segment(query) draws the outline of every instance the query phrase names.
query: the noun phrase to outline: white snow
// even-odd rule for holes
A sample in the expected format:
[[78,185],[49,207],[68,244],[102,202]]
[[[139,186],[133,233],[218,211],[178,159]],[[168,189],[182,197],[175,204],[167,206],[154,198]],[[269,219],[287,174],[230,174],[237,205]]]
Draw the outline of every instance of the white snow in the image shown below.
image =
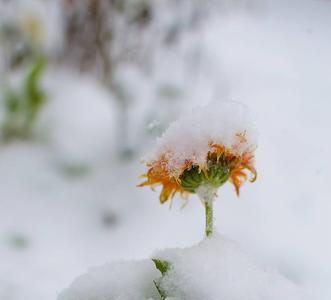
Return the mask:
[[[216,144],[221,145],[239,155],[247,151],[253,151],[257,146],[257,133],[250,113],[247,107],[238,102],[228,101],[222,102],[214,102],[204,107],[197,108],[185,114],[175,122],[173,122],[158,141],[156,148],[148,160],[151,161],[157,160],[162,154],[166,154],[167,164],[170,174],[175,176],[179,169],[184,165],[186,161],[191,161],[194,165],[198,165],[202,166],[206,163],[207,155],[211,149],[210,144]],[[240,140],[239,134],[244,135],[244,140]]]
[[221,299],[236,300],[278,300],[289,299],[293,300],[302,299],[303,295],[299,288],[273,270],[259,266],[252,258],[240,250],[240,248],[233,242],[215,233],[212,237],[204,240],[197,245],[189,248],[164,250],[156,254],[155,257],[170,262],[172,266],[161,281],[160,288],[166,291],[168,296],[183,300],[217,300]]
[[193,247],[181,249],[170,249],[157,252],[153,257],[167,261],[172,265],[160,282],[161,273],[157,271],[151,260],[146,260],[131,262],[110,263],[100,267],[90,269],[88,273],[79,277],[65,290],[59,295],[58,300],[132,300],[161,299],[155,287],[154,281],[159,282],[159,286],[168,299],[187,300],[217,300],[221,299],[236,300],[286,300],[296,300],[303,299],[302,291],[295,285],[273,270],[264,268],[258,265],[233,242],[216,234],[212,237],[204,240]]
[[152,298],[159,299],[159,295],[153,281],[159,275],[159,271],[155,268],[154,263],[150,260],[141,260],[143,261],[110,263],[100,267],[91,268],[88,273],[79,277],[73,282],[69,288],[65,290],[59,295],[58,300],[140,300]]

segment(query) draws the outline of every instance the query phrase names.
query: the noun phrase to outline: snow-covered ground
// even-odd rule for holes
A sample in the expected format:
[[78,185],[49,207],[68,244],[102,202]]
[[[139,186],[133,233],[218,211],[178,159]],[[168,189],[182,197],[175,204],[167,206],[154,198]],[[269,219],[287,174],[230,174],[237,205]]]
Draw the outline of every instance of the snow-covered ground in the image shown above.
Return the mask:
[[[331,140],[329,136],[331,104],[331,2],[324,0],[293,1],[261,1],[257,9],[252,10],[224,5],[227,10],[217,17],[211,18],[204,27],[201,44],[207,56],[203,74],[218,84],[213,92],[206,90],[206,86],[192,86],[197,96],[187,106],[229,99],[244,102],[255,115],[259,134],[259,147],[256,154],[258,177],[257,182],[243,186],[239,200],[229,184],[222,187],[215,205],[215,225],[219,232],[234,240],[258,262],[277,270],[279,274],[301,287],[311,299],[328,300],[331,296],[331,237],[329,233],[331,208],[328,183],[331,176]],[[45,81],[50,98],[42,117],[41,131],[50,132],[43,142],[16,142],[0,147],[0,299],[13,300],[52,300],[78,276],[86,272],[86,268],[121,259],[142,259],[150,257],[156,249],[190,246],[199,242],[203,236],[204,217],[202,205],[194,195],[182,210],[182,202],[175,198],[171,211],[168,205],[159,206],[158,193],[135,187],[145,167],[139,163],[139,155],[129,162],[116,159],[115,151],[118,141],[114,136],[115,120],[115,108],[106,92],[92,80],[64,71],[50,70]],[[134,127],[136,112],[147,106],[140,102],[133,107],[130,120]]]
[[271,300],[286,299],[296,300],[303,299],[302,291],[292,283],[275,272],[260,266],[238,248],[236,244],[222,237],[216,233],[211,237],[202,241],[197,245],[184,249],[174,249],[162,251],[153,255],[155,259],[165,261],[169,264],[167,272],[162,275],[157,271],[151,260],[112,263],[99,267],[90,269],[88,273],[78,277],[70,287],[62,292],[59,297],[60,300],[121,299],[130,299],[134,300],[149,299],[161,299],[158,290],[165,295],[167,300],[197,300],[206,299],[210,300],[225,299],[242,300],[240,299],[254,300],[267,299]]

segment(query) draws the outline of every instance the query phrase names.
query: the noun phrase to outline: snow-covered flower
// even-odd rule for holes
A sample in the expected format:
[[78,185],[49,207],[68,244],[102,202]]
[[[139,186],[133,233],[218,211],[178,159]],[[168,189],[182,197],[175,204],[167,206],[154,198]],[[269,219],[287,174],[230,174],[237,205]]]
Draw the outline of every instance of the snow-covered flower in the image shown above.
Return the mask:
[[256,178],[256,171],[254,165],[254,154],[257,144],[256,139],[257,135],[248,111],[244,105],[236,102],[215,102],[205,107],[195,109],[170,125],[162,137],[158,140],[157,147],[146,161],[148,171],[144,176],[147,180],[139,185],[148,186],[162,185],[160,201],[162,204],[179,192],[184,198],[189,193],[199,193],[202,187],[207,186],[209,190],[215,190],[229,180],[233,185],[238,196],[241,185],[248,179],[248,173],[252,173],[249,179],[252,183]]

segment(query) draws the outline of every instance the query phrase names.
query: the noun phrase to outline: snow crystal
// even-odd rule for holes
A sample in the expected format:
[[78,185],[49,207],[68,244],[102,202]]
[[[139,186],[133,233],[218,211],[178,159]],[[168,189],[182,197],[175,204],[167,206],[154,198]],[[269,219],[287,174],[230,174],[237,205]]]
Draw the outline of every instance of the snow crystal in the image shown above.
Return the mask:
[[217,300],[221,299],[234,300],[278,300],[289,299],[293,300],[302,299],[301,290],[291,282],[272,270],[262,268],[257,264],[246,254],[241,251],[236,244],[214,233],[214,236],[203,241],[199,244],[190,248],[182,249],[173,249],[161,251],[155,255],[156,258],[170,262],[172,266],[160,281],[160,288],[166,292],[167,296],[182,300]]
[[[238,102],[227,101],[225,102],[213,102],[207,106],[203,107],[197,108],[185,114],[179,119],[171,124],[162,136],[158,140],[156,148],[147,158],[147,161],[151,161],[158,160],[163,153],[168,161],[168,168],[170,172],[175,172],[188,160],[197,165],[203,165],[206,159],[207,154],[210,150],[210,143],[218,144],[230,149],[236,154],[240,155],[246,151],[254,151],[257,145],[257,133],[249,111],[244,105]],[[241,134],[244,139],[239,139]]]
[[85,274],[77,278],[68,289],[66,289],[59,295],[58,300],[131,300],[154,299],[160,299],[153,280],[159,276],[159,271],[155,269],[154,263],[150,260],[142,260],[144,261],[126,262],[120,262],[110,263],[103,266],[92,268]]

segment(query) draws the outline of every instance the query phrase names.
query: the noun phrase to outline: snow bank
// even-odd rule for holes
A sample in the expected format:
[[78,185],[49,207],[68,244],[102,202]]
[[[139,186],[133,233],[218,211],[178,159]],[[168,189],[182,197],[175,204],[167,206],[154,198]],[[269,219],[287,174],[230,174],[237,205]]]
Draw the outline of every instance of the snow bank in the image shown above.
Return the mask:
[[73,282],[69,288],[65,290],[59,295],[58,300],[139,300],[153,298],[158,300],[158,293],[153,282],[153,280],[159,276],[159,271],[156,270],[152,261],[148,260],[142,260],[144,261],[120,262],[110,263],[103,266],[92,268],[88,271],[88,273],[79,277]]
[[160,283],[160,287],[167,292],[167,296],[183,300],[218,300],[222,299],[231,300],[293,300],[302,299],[301,293],[298,287],[272,270],[263,268],[259,266],[246,254],[241,251],[236,244],[216,234],[212,238],[206,239],[199,244],[190,248],[182,249],[172,249],[159,252],[155,256],[160,259],[170,262],[173,266],[162,279]]
[[209,151],[211,143],[223,146],[238,155],[255,150],[257,143],[257,133],[248,109],[242,104],[237,102],[227,101],[225,102],[214,102],[204,107],[197,108],[185,114],[179,119],[171,124],[164,134],[158,140],[157,145],[153,152],[145,159],[148,161],[156,161],[162,155],[166,154],[169,172],[174,173],[184,165],[186,161],[190,161],[195,165],[204,165]]
[[236,245],[216,234],[212,238],[206,239],[194,247],[182,249],[173,249],[160,251],[153,257],[170,262],[171,266],[162,278],[151,261],[113,263],[90,270],[87,274],[80,277],[66,290],[59,295],[58,300],[134,300],[161,299],[154,285],[154,280],[159,283],[159,287],[166,295],[168,300],[218,300],[222,299],[231,300],[297,300],[302,298],[300,289],[274,271],[260,267],[247,255],[240,251]]

